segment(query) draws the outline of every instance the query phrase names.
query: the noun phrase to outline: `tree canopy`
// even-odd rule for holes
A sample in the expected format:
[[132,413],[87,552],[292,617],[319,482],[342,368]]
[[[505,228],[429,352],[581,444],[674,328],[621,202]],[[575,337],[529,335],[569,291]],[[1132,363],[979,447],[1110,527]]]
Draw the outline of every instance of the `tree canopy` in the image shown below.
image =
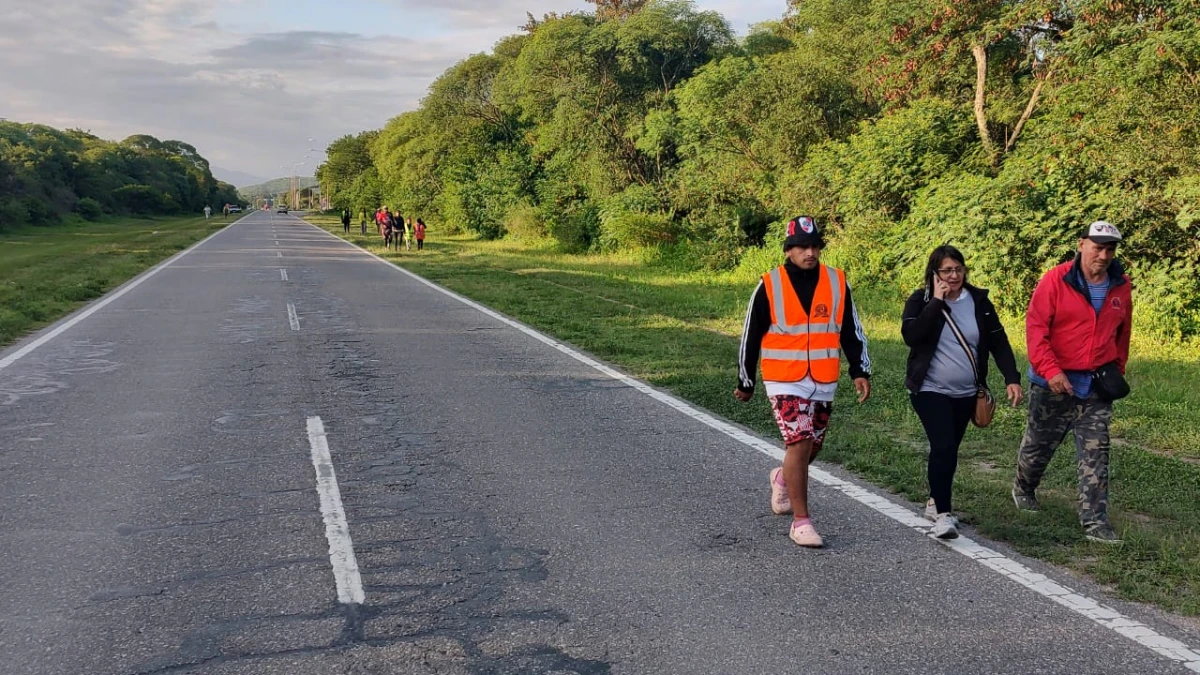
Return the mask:
[[830,230],[832,259],[850,264],[858,285],[916,285],[921,260],[933,246],[950,241],[968,253],[974,280],[1011,289],[999,298],[1011,310],[1021,309],[1043,269],[1071,255],[1081,230],[1094,219],[1110,220],[1128,234],[1120,252],[1139,281],[1139,322],[1168,337],[1200,335],[1200,243],[1200,15],[1193,0],[817,0],[791,1],[785,14],[738,39],[722,17],[687,0],[595,1],[596,11],[533,18],[516,34],[448,69],[431,87],[420,108],[395,117],[381,130],[338,140],[319,176],[328,195],[346,195],[343,204],[372,208],[381,202],[486,236],[546,237],[569,251],[655,246],[678,248],[698,264],[719,267],[762,264],[757,246],[779,246],[783,221],[800,212],[814,213]]
[[46,225],[58,222],[66,214],[75,212],[91,220],[107,213],[147,215],[198,212],[207,204],[217,210],[226,203],[238,203],[236,187],[213,179],[209,164],[191,145],[177,140],[161,141],[149,135],[135,135],[118,142],[104,140],[81,130],[62,131],[41,125],[0,122],[0,230],[20,224]]

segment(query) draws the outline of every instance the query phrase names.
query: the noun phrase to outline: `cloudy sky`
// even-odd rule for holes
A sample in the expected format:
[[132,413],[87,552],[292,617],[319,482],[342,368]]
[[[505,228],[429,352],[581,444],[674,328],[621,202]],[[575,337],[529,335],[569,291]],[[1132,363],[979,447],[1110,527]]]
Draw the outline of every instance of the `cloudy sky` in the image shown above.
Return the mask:
[[[346,0],[335,4],[326,0],[0,0],[0,118],[87,130],[111,140],[138,133],[190,142],[217,168],[217,177],[243,185],[249,178],[282,176],[311,154],[300,173],[310,175],[329,141],[342,135],[382,126],[391,116],[416,107],[430,82],[450,65],[470,54],[489,50],[498,38],[515,32],[529,11],[536,16],[590,7],[582,0]],[[787,0],[697,0],[700,8],[720,11],[740,34],[752,23],[782,16]]]

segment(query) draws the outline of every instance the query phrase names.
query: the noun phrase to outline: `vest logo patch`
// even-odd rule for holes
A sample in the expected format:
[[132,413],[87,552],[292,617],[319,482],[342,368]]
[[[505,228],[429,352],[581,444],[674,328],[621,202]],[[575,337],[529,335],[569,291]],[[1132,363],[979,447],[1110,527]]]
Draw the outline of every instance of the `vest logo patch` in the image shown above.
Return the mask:
[[1121,300],[1117,297],[1113,297],[1111,300],[1111,306],[1115,309],[1120,310],[1122,306]]
[[814,311],[814,318],[826,319],[830,318],[829,309],[825,304],[816,304]]

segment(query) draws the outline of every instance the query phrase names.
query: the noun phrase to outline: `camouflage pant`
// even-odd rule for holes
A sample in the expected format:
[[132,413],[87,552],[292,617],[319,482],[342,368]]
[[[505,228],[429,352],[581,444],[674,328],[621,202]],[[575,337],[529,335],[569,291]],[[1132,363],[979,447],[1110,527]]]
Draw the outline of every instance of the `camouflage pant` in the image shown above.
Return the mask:
[[1068,431],[1074,431],[1078,467],[1080,520],[1085,528],[1108,522],[1107,511],[1109,472],[1109,425],[1112,415],[1112,403],[1099,400],[1094,393],[1085,401],[1070,395],[1056,394],[1045,388],[1033,384],[1030,393],[1027,424],[1019,452],[1015,488],[1031,495],[1040,483],[1046,468]]

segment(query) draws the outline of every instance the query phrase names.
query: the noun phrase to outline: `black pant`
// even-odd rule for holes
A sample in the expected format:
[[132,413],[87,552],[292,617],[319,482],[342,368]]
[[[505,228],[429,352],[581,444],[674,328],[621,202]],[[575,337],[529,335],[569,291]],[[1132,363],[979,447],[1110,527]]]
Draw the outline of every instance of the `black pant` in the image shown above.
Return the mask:
[[922,423],[929,441],[930,449],[927,473],[931,496],[934,500],[938,513],[952,512],[952,484],[958,461],[958,451],[966,430],[975,410],[976,398],[972,396],[957,398],[937,393],[923,392],[910,396],[911,403]]

